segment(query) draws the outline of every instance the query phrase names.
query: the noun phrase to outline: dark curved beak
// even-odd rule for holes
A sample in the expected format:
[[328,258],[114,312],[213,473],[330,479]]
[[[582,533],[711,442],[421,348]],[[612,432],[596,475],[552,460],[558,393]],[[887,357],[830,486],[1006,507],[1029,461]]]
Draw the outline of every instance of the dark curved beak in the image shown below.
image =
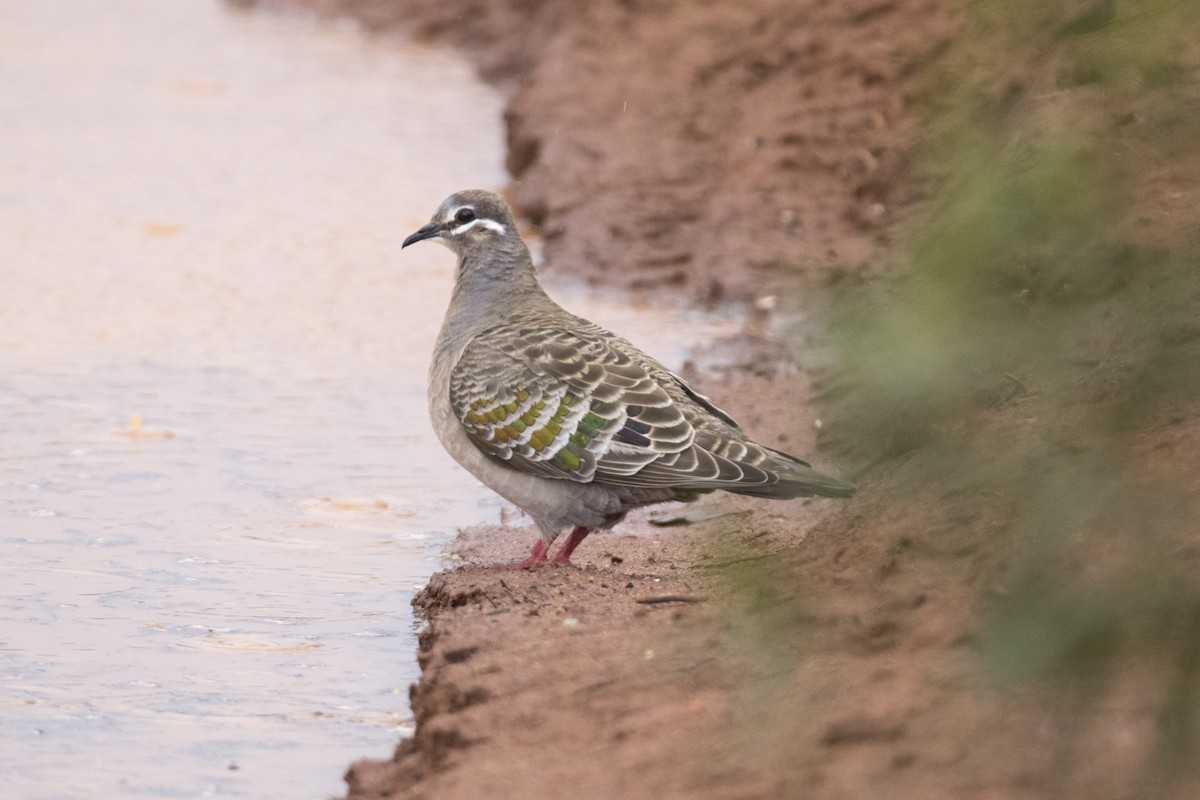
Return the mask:
[[402,249],[414,243],[437,236],[441,232],[442,226],[436,223],[430,223],[423,226],[404,240],[402,244]]

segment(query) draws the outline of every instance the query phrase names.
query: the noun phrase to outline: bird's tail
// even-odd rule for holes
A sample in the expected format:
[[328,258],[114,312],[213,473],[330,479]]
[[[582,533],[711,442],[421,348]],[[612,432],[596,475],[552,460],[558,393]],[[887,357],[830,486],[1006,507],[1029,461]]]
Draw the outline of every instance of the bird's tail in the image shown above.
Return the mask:
[[784,499],[808,496],[817,496],[835,498],[846,498],[855,494],[857,486],[817,471],[805,461],[777,450],[768,450],[773,457],[770,462],[761,464],[760,468],[776,474],[778,481],[764,485],[741,485],[726,487],[728,491],[759,497]]

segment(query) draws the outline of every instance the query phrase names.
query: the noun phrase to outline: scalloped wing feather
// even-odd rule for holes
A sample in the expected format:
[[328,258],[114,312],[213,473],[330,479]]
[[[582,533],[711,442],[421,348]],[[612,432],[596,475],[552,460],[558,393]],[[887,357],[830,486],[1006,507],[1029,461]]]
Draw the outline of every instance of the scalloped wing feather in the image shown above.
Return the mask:
[[785,496],[808,493],[793,482],[811,472],[803,462],[745,439],[729,416],[626,341],[577,317],[570,326],[546,327],[545,321],[507,322],[484,331],[469,342],[452,371],[449,390],[452,407],[474,444],[489,457],[524,471],[547,477],[636,489],[671,489],[690,492],[724,488],[744,493]]

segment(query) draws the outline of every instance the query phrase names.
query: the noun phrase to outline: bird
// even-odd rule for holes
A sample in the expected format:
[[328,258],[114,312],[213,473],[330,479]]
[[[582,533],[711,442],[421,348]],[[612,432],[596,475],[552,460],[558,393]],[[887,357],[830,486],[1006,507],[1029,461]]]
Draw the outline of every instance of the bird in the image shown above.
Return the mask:
[[[447,453],[476,478],[531,517],[540,534],[527,558],[503,566],[530,568],[552,563],[569,566],[572,553],[592,531],[611,528],[635,508],[670,501],[688,501],[716,489],[760,498],[849,497],[856,491],[854,485],[816,471],[808,462],[751,440],[728,413],[625,339],[562,308],[543,290],[508,203],[498,193],[467,189],[446,197],[428,223],[404,239],[402,249],[427,239],[448,246],[457,256],[455,281],[429,369],[428,398],[431,423]],[[551,561],[549,552],[556,539],[567,529],[571,530]]]

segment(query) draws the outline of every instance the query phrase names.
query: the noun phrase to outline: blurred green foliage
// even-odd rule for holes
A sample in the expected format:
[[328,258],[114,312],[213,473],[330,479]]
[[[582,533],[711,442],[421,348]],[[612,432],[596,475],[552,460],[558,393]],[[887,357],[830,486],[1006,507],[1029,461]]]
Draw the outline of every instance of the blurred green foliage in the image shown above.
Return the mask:
[[1006,2],[967,3],[962,38],[929,69],[921,166],[933,197],[921,222],[907,232],[909,246],[885,278],[835,286],[830,322],[839,366],[825,397],[837,416],[826,442],[861,465],[857,477],[865,486],[887,474],[898,493],[907,485],[968,487],[976,502],[1005,510],[1015,545],[998,562],[981,639],[986,669],[1005,686],[1028,686],[1030,681],[1055,686],[1077,725],[1055,763],[1068,782],[1083,735],[1083,711],[1099,702],[1125,670],[1144,670],[1146,681],[1159,681],[1158,726],[1139,796],[1169,796],[1185,771],[1200,769],[1196,737],[1200,679],[1200,461],[1193,449],[1200,422],[1200,210],[1193,205],[1200,182],[1200,2]]
[[920,445],[965,443],[951,425],[968,421],[983,407],[1013,399],[1011,388],[1059,407],[1118,397],[1128,400],[1087,409],[1081,427],[1105,432],[1143,417],[1198,386],[1195,342],[1200,336],[1197,306],[1196,209],[1187,209],[1186,235],[1163,241],[1160,227],[1137,228],[1162,211],[1156,193],[1169,192],[1174,159],[1195,178],[1200,116],[1195,49],[1200,37],[1200,4],[1148,0],[1108,19],[1100,29],[1069,35],[1079,3],[1057,2],[983,2],[970,4],[969,42],[961,42],[925,93],[928,112],[923,166],[937,198],[894,279],[842,291],[831,320],[849,389],[838,405],[847,409],[841,444],[865,458],[894,456]]

